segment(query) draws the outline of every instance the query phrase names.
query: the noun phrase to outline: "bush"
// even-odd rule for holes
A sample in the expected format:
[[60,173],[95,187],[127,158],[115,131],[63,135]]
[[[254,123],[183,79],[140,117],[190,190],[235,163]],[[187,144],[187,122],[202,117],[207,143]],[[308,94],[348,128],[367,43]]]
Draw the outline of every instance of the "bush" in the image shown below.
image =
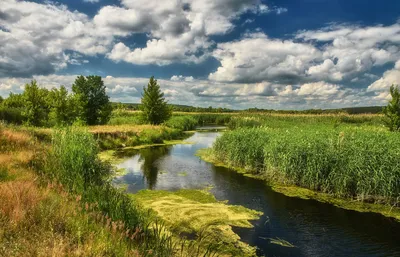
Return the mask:
[[0,120],[2,120],[8,123],[21,125],[22,124],[26,121],[26,118],[23,116],[21,108],[13,107],[0,106]]

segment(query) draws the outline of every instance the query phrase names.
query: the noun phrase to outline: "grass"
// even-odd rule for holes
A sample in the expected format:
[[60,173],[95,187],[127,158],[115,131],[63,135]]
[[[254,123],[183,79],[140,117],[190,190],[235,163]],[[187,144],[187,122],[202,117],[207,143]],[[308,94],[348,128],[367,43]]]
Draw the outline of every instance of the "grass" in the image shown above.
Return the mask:
[[[220,125],[225,125],[230,121],[231,117],[237,115],[237,113],[196,113],[178,112],[174,112],[171,118],[163,123],[168,127],[176,129],[183,131],[193,130],[197,126],[207,125],[211,124]],[[140,111],[114,110],[110,120],[107,125],[140,125],[144,124],[140,117],[141,113]]]
[[[211,154],[213,159],[228,166],[240,168],[248,173],[263,177],[270,181],[285,185],[294,185],[325,193],[366,202],[397,204],[400,197],[400,140],[398,134],[389,132],[378,123],[380,116],[368,115],[354,116],[348,115],[345,122],[338,122],[343,119],[342,115],[325,115],[321,116],[295,115],[287,116],[252,116],[239,118],[235,117],[230,120],[240,127],[232,131],[224,133],[215,143]],[[258,125],[253,127],[256,120]]]
[[105,150],[143,145],[158,144],[162,144],[166,140],[181,139],[184,135],[181,130],[167,127],[165,126],[139,125],[135,126],[127,125],[122,125],[114,126],[106,125],[104,126],[93,126],[88,129],[93,134],[99,145],[101,149]]
[[0,206],[0,256],[41,256],[45,255],[66,256],[189,256],[213,256],[216,252],[203,242],[196,254],[191,254],[191,250],[199,248],[199,240],[188,240],[177,238],[167,230],[164,224],[150,215],[144,208],[121,190],[113,187],[109,180],[111,170],[109,165],[100,161],[98,157],[99,148],[92,134],[81,128],[69,128],[55,131],[52,136],[51,144],[40,142],[32,129],[1,126],[0,131],[1,148],[0,153],[0,198],[3,202]]
[[0,256],[85,256],[89,255],[98,256],[140,256],[135,246],[126,240],[126,236],[121,233],[114,231],[97,217],[104,217],[99,213],[84,209],[85,204],[73,200],[71,195],[64,191],[60,185],[52,184],[41,186],[37,183],[38,178],[33,171],[32,165],[35,161],[35,156],[47,148],[41,145],[30,130],[0,125],[0,139],[1,143],[0,154],[0,199],[2,199],[0,207]]

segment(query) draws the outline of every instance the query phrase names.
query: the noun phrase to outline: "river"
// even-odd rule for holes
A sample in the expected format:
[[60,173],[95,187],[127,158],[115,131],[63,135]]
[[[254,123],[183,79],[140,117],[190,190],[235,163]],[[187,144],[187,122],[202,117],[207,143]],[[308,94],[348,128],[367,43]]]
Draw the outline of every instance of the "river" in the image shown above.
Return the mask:
[[[243,241],[258,247],[258,256],[378,256],[400,256],[400,223],[378,214],[370,213],[362,213],[346,210],[312,200],[293,198],[275,192],[262,181],[246,177],[226,168],[214,166],[199,159],[195,154],[198,149],[211,147],[219,132],[197,132],[192,136],[185,140],[194,144],[180,144],[169,146],[159,146],[123,153],[130,157],[117,166],[126,169],[127,173],[114,179],[115,183],[128,184],[127,192],[134,193],[142,189],[162,190],[193,189],[201,189],[208,187],[218,200],[228,200],[229,204],[240,205],[265,213],[259,220],[253,222],[254,229],[234,228],[235,232],[241,237]],[[286,240],[296,247],[286,247],[271,243],[270,238]]]

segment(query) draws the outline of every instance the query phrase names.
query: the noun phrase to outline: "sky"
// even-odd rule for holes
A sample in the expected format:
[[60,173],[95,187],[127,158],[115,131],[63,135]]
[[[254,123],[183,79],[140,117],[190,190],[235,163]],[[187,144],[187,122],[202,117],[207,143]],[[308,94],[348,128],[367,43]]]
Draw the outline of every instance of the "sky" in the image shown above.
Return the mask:
[[210,106],[237,109],[256,108],[275,109],[322,109],[361,106],[385,105],[390,98],[389,89],[391,84],[400,84],[400,0],[274,0],[76,0],[30,1],[0,0],[0,96],[7,97],[10,92],[19,93],[23,90],[24,85],[34,79],[43,87],[50,88],[64,85],[69,89],[78,75],[102,75],[110,100],[129,103],[140,103],[141,93],[150,76],[156,77],[169,103],[206,107]]

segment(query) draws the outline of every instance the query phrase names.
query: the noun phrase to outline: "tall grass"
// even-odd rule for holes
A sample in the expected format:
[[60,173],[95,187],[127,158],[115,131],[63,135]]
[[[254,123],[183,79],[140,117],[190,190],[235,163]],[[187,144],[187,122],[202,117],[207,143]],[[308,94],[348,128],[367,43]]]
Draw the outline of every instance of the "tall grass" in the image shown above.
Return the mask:
[[245,127],[256,127],[265,126],[273,128],[289,128],[295,126],[305,126],[328,125],[338,126],[342,125],[367,126],[383,126],[383,115],[378,115],[364,114],[360,115],[338,114],[322,114],[318,115],[300,114],[258,114],[244,113],[239,115],[234,115],[227,124],[230,129]]
[[[132,197],[121,190],[114,187],[108,179],[110,172],[110,166],[100,161],[97,154],[99,150],[95,140],[90,132],[77,128],[70,128],[62,130],[56,131],[53,137],[52,147],[46,159],[43,170],[45,175],[55,181],[61,182],[69,194],[76,195],[82,203],[86,203],[91,206],[95,206],[95,211],[101,213],[109,219],[108,223],[118,224],[131,231],[136,231],[135,238],[135,247],[138,248],[142,256],[176,256],[178,251],[188,253],[193,246],[200,247],[207,249],[208,245],[201,245],[203,242],[188,243],[184,240],[178,241],[168,230],[168,229],[153,216],[143,211],[143,208],[135,203]],[[203,250],[198,253],[202,256],[209,256],[215,253],[213,251],[206,254]]]
[[184,115],[186,116],[173,116],[167,121],[165,123],[166,126],[184,131],[187,131],[195,129],[195,128],[198,124],[198,119],[195,118],[195,117],[188,115]]
[[108,123],[110,125],[121,125],[125,124],[136,125],[140,125],[145,123],[139,112],[128,111],[119,109],[115,109],[112,113],[111,117]]
[[55,131],[52,144],[52,148],[47,158],[44,169],[45,174],[52,179],[61,182],[65,187],[68,192],[79,196],[82,202],[92,203],[96,205],[99,211],[106,215],[113,221],[122,221],[125,227],[131,229],[139,228],[143,231],[142,240],[137,246],[143,251],[150,250],[158,256],[167,256],[173,251],[170,237],[160,234],[152,229],[146,224],[145,215],[132,200],[129,196],[112,186],[110,182],[106,179],[111,170],[109,166],[101,162],[97,156],[98,152],[98,148],[96,142],[90,133],[77,128]]
[[302,127],[270,128],[266,127],[250,128],[240,128],[224,134],[218,138],[214,145],[213,152],[217,159],[230,165],[246,169],[251,173],[265,176],[272,181],[295,185],[344,197],[358,198],[366,201],[372,199],[376,201],[393,202],[400,197],[400,138],[397,134],[378,129],[373,129],[366,127],[350,127],[334,128],[330,126],[307,126]]
[[135,126],[127,125],[119,125],[117,126],[94,126],[89,129],[92,134],[93,134],[101,149],[113,149],[123,147],[134,146],[146,144],[150,144],[163,143],[164,139],[165,140],[179,139],[182,135],[182,130],[178,129],[171,128],[164,126],[140,125]]

